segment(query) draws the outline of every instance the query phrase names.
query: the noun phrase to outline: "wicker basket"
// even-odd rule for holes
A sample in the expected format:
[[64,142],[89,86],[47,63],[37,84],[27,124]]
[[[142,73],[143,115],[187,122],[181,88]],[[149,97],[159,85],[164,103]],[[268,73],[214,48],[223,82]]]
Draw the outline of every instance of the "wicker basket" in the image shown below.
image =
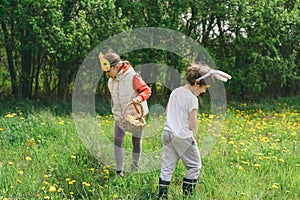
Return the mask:
[[[139,103],[135,103],[131,102],[127,104],[121,118],[119,122],[119,127],[124,131],[131,132],[132,134],[136,134],[141,133],[146,125],[146,122],[143,116],[144,115],[144,111],[142,105]],[[128,113],[128,110],[129,106],[135,106],[136,110],[135,108],[136,112],[134,113]],[[137,105],[140,109],[139,111],[136,105]]]

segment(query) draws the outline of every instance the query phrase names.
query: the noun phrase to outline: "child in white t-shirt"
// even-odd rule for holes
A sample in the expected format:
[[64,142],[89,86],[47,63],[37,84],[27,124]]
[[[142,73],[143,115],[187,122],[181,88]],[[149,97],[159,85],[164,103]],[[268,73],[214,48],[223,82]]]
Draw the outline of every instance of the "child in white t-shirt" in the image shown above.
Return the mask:
[[158,199],[167,199],[167,192],[173,173],[180,158],[186,167],[187,171],[183,179],[182,189],[185,196],[193,194],[201,166],[201,160],[196,141],[193,134],[197,127],[198,96],[202,93],[205,93],[208,87],[213,84],[216,78],[223,81],[228,81],[226,80],[232,78],[227,74],[218,70],[213,70],[206,65],[193,64],[187,68],[185,79],[186,84],[173,90],[170,96],[167,107],[167,118],[162,136],[163,150],[161,171],[159,181],[159,190]]

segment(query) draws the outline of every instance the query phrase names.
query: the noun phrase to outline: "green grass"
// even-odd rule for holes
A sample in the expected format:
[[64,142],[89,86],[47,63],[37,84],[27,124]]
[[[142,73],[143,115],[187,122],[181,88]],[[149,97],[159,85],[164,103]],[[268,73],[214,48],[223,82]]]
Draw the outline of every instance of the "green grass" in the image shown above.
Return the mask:
[[[104,162],[101,155],[90,149],[86,148],[79,136],[68,104],[56,104],[44,106],[40,103],[32,102],[16,102],[3,104],[0,111],[0,199],[155,199],[158,189],[159,169],[145,173],[129,173],[122,179],[115,175],[114,166]],[[299,98],[290,98],[258,103],[231,103],[228,107],[226,117],[216,144],[210,153],[202,159],[203,166],[200,175],[200,181],[204,181],[196,186],[197,192],[193,199],[297,199],[300,195],[300,162],[299,158],[300,124],[300,113]],[[147,123],[150,125],[145,134],[151,134],[143,140],[143,152],[150,153],[161,149],[160,135],[164,119],[158,117]],[[84,129],[96,140],[106,136],[109,141],[113,140],[113,125],[112,116],[106,115],[90,120],[97,125],[90,130]],[[182,199],[181,185],[185,170],[184,165],[180,162],[174,174],[169,191],[169,199]],[[201,133],[199,144],[199,149],[210,127],[213,116],[204,113],[199,115],[199,133]],[[127,135],[124,146],[129,153],[131,149],[131,137]],[[113,149],[106,149],[109,155],[113,156]],[[156,162],[160,162],[160,157],[155,157]],[[99,133],[95,127],[101,127]]]

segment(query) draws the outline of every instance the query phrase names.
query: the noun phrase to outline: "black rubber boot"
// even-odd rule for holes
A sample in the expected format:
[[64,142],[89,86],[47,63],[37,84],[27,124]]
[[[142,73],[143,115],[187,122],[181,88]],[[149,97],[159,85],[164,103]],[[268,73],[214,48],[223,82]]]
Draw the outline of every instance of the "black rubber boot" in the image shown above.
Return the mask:
[[195,188],[197,181],[198,180],[193,180],[185,179],[184,177],[182,187],[184,197],[185,196],[189,196],[194,194]]
[[168,186],[159,186],[159,193],[157,197],[157,200],[168,200]]
[[159,193],[157,197],[157,200],[168,200],[168,188],[170,184],[170,182],[168,181],[163,181],[160,177],[159,182]]

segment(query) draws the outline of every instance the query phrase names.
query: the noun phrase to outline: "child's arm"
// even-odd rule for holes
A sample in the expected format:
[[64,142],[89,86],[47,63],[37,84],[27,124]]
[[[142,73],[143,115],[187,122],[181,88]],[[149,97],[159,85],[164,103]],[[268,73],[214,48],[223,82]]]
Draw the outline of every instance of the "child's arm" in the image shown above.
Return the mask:
[[190,120],[189,118],[189,124],[190,122],[189,126],[191,131],[192,129],[193,133],[197,128],[197,109],[193,109],[190,113],[189,116]]
[[138,92],[138,96],[133,99],[133,101],[141,102],[147,100],[151,95],[151,90],[148,86],[141,78],[138,74],[136,74],[133,79],[133,89],[137,91]]

